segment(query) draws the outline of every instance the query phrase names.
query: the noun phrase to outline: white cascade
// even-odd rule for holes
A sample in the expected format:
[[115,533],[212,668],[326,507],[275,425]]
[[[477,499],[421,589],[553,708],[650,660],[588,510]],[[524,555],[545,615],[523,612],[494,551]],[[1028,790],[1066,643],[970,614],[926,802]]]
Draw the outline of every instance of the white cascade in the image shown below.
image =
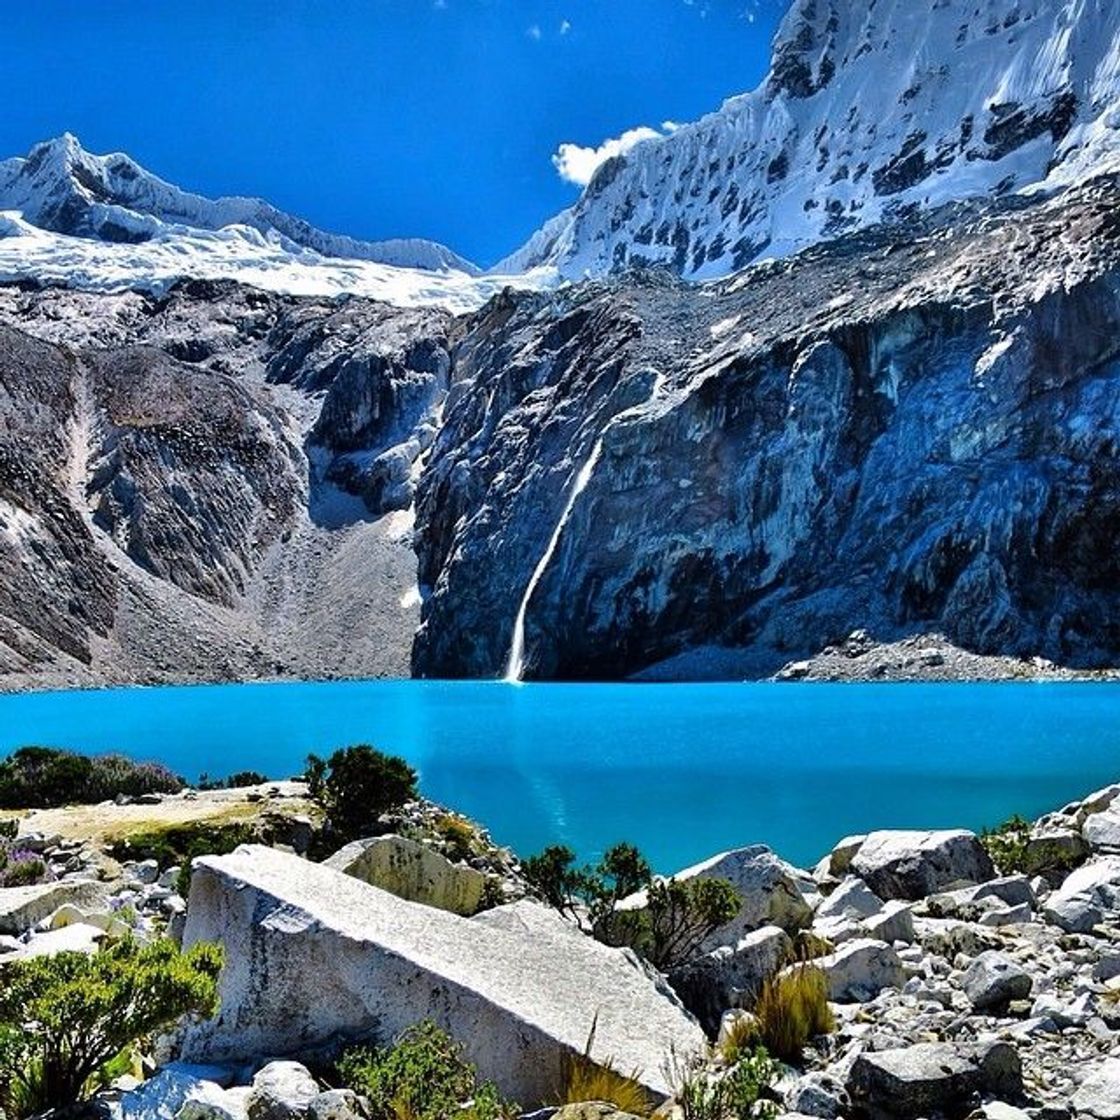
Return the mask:
[[529,602],[552,559],[559,544],[565,527],[572,513],[577,500],[589,482],[602,451],[602,436],[595,443],[589,456],[578,473],[563,509],[546,547],[529,580],[519,606],[514,623],[510,651],[504,680],[510,683],[520,683],[524,671],[525,645],[525,622]]

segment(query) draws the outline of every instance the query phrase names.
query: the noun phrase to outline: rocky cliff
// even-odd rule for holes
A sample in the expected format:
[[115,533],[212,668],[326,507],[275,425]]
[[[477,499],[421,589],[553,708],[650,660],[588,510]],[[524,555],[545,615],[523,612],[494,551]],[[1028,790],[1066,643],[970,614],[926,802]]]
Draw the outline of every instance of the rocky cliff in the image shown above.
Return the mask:
[[954,207],[903,227],[879,227],[706,286],[687,285],[658,273],[635,273],[550,296],[511,296],[472,318],[456,347],[449,409],[419,490],[417,544],[422,585],[430,590],[412,660],[419,675],[494,676],[506,669],[524,592],[525,671],[532,676],[573,678],[766,672],[865,627],[881,638],[937,629],[972,651],[1044,656],[1077,666],[1112,663],[1120,636],[1115,561],[1118,501],[1116,442],[1120,398],[1117,183],[1110,178],[1041,203]]

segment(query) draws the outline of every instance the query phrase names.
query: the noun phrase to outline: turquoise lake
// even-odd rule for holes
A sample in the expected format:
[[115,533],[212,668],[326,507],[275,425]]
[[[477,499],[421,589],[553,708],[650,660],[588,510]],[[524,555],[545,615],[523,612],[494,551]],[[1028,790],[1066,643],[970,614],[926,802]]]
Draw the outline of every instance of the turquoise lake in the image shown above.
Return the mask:
[[279,778],[299,772],[306,755],[361,741],[404,756],[419,770],[423,793],[481,820],[498,840],[526,855],[551,842],[566,842],[587,859],[621,838],[637,843],[665,873],[732,846],[764,841],[792,861],[811,864],[844,835],[880,827],[982,827],[1018,812],[1031,817],[1120,777],[1120,684],[1009,684],[867,685],[843,684],[564,685],[400,681],[202,686],[0,696],[0,754],[29,742],[161,760],[189,779],[251,768]]

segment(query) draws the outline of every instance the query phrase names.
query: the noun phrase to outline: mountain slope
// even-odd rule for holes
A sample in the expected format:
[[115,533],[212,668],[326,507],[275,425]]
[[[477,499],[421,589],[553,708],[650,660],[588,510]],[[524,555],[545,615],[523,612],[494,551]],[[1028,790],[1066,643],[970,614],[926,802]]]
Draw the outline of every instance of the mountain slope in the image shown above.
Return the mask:
[[629,266],[658,262],[693,280],[722,276],[762,256],[781,256],[821,240],[961,199],[1003,195],[1037,186],[1058,187],[1120,166],[1120,7],[1111,0],[795,0],[776,37],[770,74],[756,91],[728,100],[719,111],[604,163],[574,207],[553,219],[500,268],[551,266],[567,279],[597,276]]
[[370,242],[324,232],[260,199],[239,197],[208,198],[185,191],[156,177],[123,153],[99,156],[86,152],[70,133],[35,146],[26,157],[0,161],[0,210],[18,210],[30,224],[59,233],[127,243],[143,242],[162,232],[165,226],[184,226],[201,230],[219,230],[232,225],[249,227],[266,236],[272,234],[324,256],[376,262],[397,267],[456,271],[477,276],[478,268],[445,246],[423,239],[400,239]]

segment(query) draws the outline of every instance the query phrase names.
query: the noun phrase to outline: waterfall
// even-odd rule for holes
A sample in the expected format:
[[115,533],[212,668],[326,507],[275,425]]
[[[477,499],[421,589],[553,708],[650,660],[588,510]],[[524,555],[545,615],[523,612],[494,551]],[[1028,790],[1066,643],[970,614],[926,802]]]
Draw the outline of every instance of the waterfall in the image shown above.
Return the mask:
[[531,575],[520,603],[515,620],[505,678],[508,683],[516,683],[521,680],[524,669],[524,629],[529,602],[552,559],[577,500],[589,482],[602,450],[602,436],[596,441],[588,458],[578,472],[570,493],[542,556]]

